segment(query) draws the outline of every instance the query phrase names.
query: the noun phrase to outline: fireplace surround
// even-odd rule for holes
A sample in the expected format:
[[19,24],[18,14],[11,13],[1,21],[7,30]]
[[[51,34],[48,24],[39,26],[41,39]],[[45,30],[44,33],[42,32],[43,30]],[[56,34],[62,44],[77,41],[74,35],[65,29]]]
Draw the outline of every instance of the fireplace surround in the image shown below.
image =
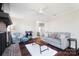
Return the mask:
[[4,12],[1,8],[2,7],[2,3],[0,3],[0,56],[1,56],[7,46],[7,44],[9,40],[9,36],[7,30],[8,25],[11,25],[12,24],[9,14]]

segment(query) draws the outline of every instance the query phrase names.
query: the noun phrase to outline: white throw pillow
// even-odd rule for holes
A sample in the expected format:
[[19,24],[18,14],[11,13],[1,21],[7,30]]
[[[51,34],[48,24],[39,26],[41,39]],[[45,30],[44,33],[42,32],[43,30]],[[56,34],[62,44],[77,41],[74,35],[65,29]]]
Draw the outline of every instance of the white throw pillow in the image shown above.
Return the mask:
[[61,39],[65,39],[66,37],[66,35],[61,34],[59,38]]

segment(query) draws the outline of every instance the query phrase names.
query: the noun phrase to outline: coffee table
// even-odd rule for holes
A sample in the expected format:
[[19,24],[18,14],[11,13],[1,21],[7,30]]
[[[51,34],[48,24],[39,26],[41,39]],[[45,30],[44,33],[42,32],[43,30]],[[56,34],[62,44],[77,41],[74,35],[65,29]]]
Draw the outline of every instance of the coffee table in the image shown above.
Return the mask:
[[40,51],[40,53],[45,52],[43,51],[49,50],[48,45],[46,49],[42,50],[41,47],[47,44],[47,43],[42,40],[42,38],[38,37],[40,38],[36,38],[35,37],[34,42],[39,45]]

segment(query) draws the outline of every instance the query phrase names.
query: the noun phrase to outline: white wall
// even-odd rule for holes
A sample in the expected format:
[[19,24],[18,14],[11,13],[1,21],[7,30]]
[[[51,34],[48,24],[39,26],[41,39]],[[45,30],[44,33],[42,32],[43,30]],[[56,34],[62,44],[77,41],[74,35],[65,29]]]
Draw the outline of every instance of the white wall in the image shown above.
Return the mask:
[[24,19],[21,19],[15,18],[13,22],[15,28],[15,32],[19,32],[23,34],[26,32],[24,31],[31,31],[29,30],[34,31],[35,31],[35,25],[34,27],[35,23],[34,22],[28,21]]
[[[76,38],[78,42],[78,48],[79,46],[79,11],[77,11],[63,15],[59,16],[52,16],[49,21],[51,22],[48,22],[47,27],[49,28],[45,28],[48,30],[46,31],[57,32],[70,32],[71,33],[71,37],[74,38]],[[74,44],[71,45],[74,47]]]
[[31,31],[29,30],[33,31],[34,36],[35,36],[37,31],[38,31],[37,26],[37,21],[47,22],[47,16],[40,14],[36,13],[33,11],[28,11],[26,15],[25,13],[25,16],[22,16],[21,13],[18,17],[17,15],[19,14],[14,14],[14,16],[12,12],[12,14],[10,13],[11,18],[13,23],[15,26],[15,30],[18,32],[24,33],[26,31]]

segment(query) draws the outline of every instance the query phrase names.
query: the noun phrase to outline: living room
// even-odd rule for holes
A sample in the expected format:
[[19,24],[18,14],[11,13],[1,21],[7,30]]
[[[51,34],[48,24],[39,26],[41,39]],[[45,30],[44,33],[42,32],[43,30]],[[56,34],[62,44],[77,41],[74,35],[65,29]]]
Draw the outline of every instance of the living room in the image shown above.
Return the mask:
[[[7,27],[7,31],[11,33],[11,36],[12,36],[12,43],[10,43],[10,45],[7,47],[8,49],[5,49],[4,53],[3,53],[3,56],[6,56],[7,53],[7,56],[12,56],[11,54],[9,55],[8,53],[13,53],[13,57],[15,55],[15,56],[21,56],[22,55],[22,56],[30,56],[31,55],[31,56],[40,56],[41,55],[41,56],[51,56],[52,55],[52,56],[55,56],[56,55],[56,56],[78,56],[79,55],[79,50],[78,49],[79,48],[79,44],[78,44],[79,40],[78,40],[79,39],[79,31],[78,31],[79,29],[78,29],[79,23],[78,23],[79,22],[78,18],[79,19],[79,16],[78,16],[79,15],[79,7],[78,6],[79,6],[79,3],[3,3],[3,5],[4,7],[3,7],[3,10],[5,13],[8,13],[11,19],[12,22],[12,24]],[[37,47],[35,46],[35,43],[32,42],[32,41],[30,40],[32,38],[32,39],[38,39],[39,40],[39,39],[42,39],[43,41],[45,41],[44,43],[46,44],[44,47],[45,47],[44,50],[46,47],[49,48],[44,51],[44,52],[41,52],[45,54],[39,54],[39,53],[37,53],[36,54],[32,51],[34,48],[33,48],[30,46],[31,50],[29,50],[29,47],[26,46],[26,45],[28,45],[28,42],[31,42],[31,43],[29,43],[30,44],[34,45],[34,47]],[[23,37],[24,35],[26,35],[26,32],[32,31],[31,35],[32,34],[32,37],[29,39]],[[15,37],[13,36],[14,33],[20,33],[20,35],[16,37],[16,40]],[[70,43],[68,41],[68,39],[70,40],[71,43],[71,46],[73,49],[70,49],[68,48]],[[51,40],[58,42],[59,44],[56,43],[50,43],[50,42],[47,42]],[[20,44],[20,47],[19,50],[18,49],[15,49],[17,46],[15,45]],[[59,43],[59,41],[58,40],[56,41],[56,39],[59,39],[59,38],[62,39],[60,40],[61,42]],[[21,48],[25,46],[26,48],[23,48],[23,50]],[[16,52],[14,53],[14,50],[16,50],[17,51],[17,53]],[[21,50],[20,55],[18,51]],[[48,38],[48,36],[51,36],[51,38]],[[25,52],[25,50],[27,48],[27,51]],[[76,50],[72,51],[73,49],[76,49]],[[49,53],[48,52],[45,52],[45,51],[49,51]],[[8,47],[12,47],[9,49]],[[6,53],[6,51],[10,51]],[[66,36],[66,39],[64,39],[65,37]],[[45,40],[48,40],[48,41],[45,41]],[[12,49],[11,51],[9,50]],[[73,42],[71,42],[72,40]],[[52,52],[51,54],[50,52]],[[48,53],[47,55],[46,53]],[[54,38],[54,39],[51,39]],[[37,49],[40,50],[40,49]],[[53,34],[53,33],[55,33]],[[16,36],[16,34],[15,35]],[[64,36],[64,35],[66,35]],[[18,38],[20,38],[18,39]],[[44,39],[46,39],[44,40]],[[77,42],[75,43],[75,42]],[[48,47],[47,46],[48,45]],[[41,47],[43,47],[41,46]],[[50,48],[50,47],[52,47]],[[14,50],[13,49],[14,48]],[[68,49],[66,50],[66,49]],[[77,54],[76,53],[77,52]],[[52,34],[51,34],[52,33]],[[51,35],[52,35],[52,36]],[[59,35],[59,36],[58,36]],[[57,37],[56,36],[57,36]],[[55,37],[56,37],[56,38]],[[9,39],[9,38],[8,38]],[[73,41],[74,40],[74,41]],[[33,44],[32,44],[33,43]],[[57,44],[57,45],[56,44]],[[39,48],[39,47],[38,47]],[[52,49],[51,48],[52,48]],[[56,50],[55,49],[56,49]],[[55,50],[55,51],[54,51]],[[13,51],[13,52],[12,51]],[[52,51],[53,51],[53,52]],[[15,54],[16,53],[16,54]],[[55,54],[54,54],[55,53]]]

